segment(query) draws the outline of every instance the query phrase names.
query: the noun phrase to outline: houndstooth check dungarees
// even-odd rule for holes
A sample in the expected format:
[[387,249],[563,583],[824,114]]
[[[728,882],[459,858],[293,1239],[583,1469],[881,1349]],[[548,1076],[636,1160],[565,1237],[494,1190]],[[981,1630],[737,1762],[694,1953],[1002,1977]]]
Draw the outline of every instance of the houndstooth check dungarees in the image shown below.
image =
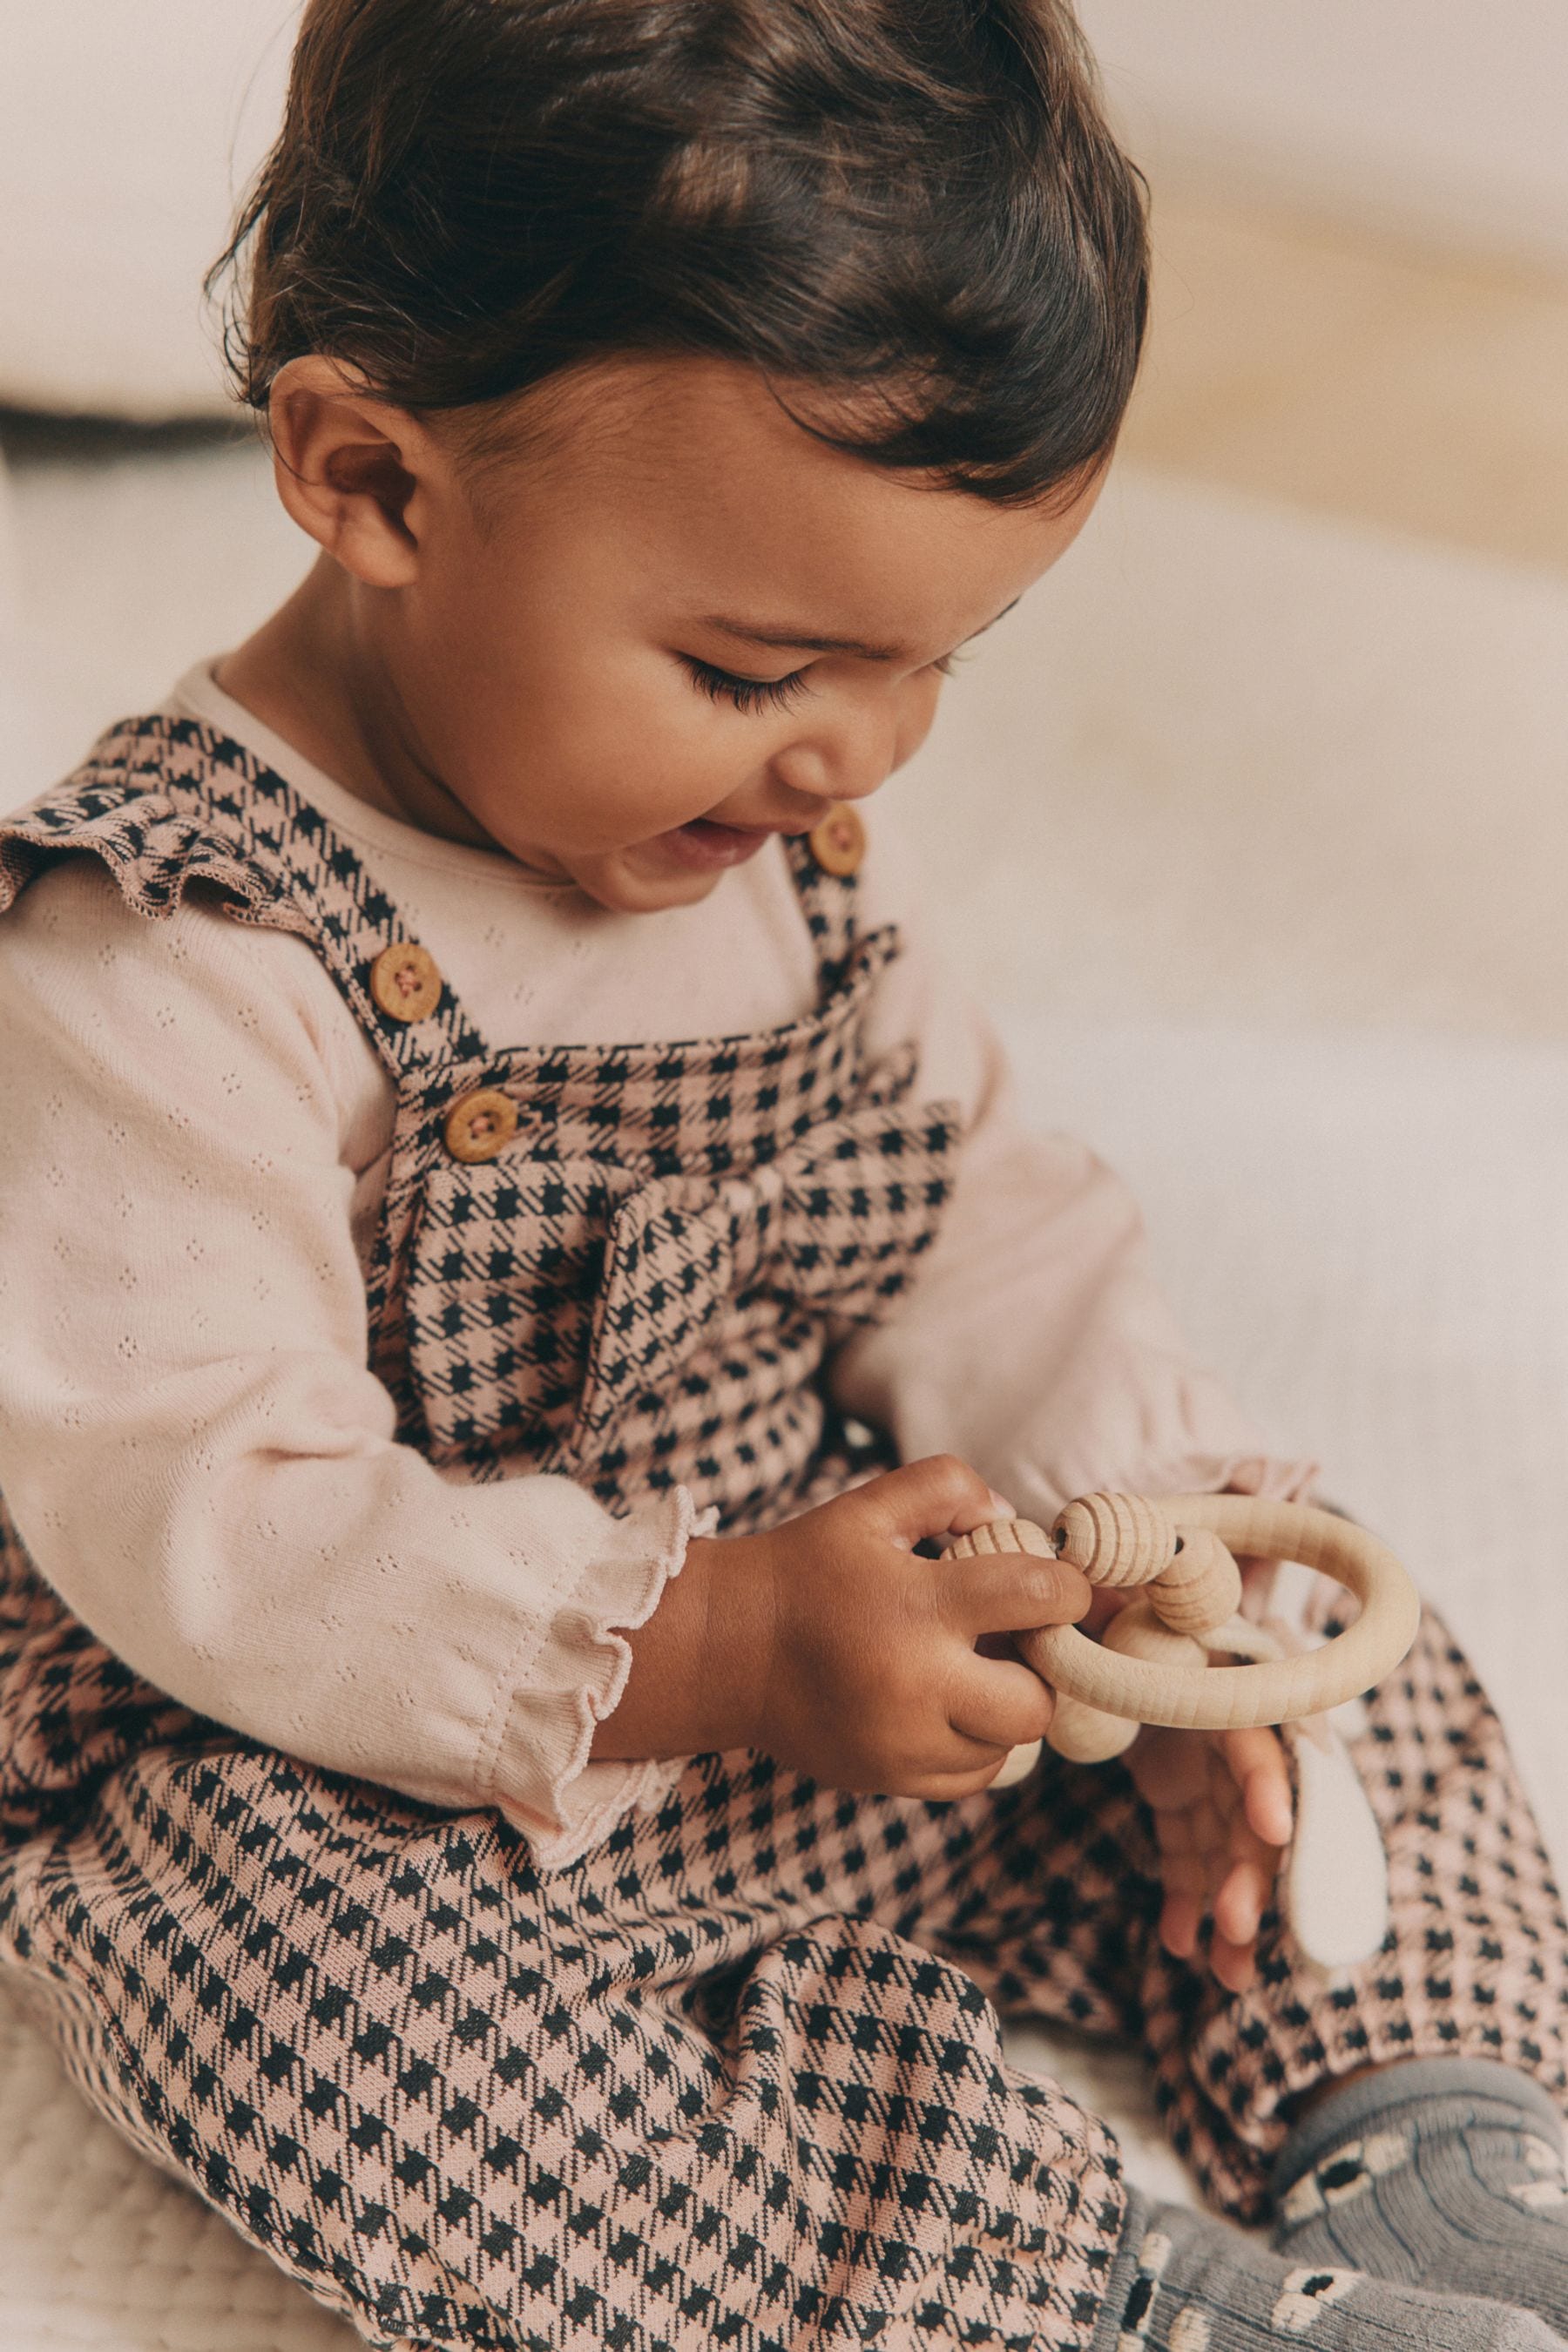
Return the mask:
[[[575,1864],[546,1874],[494,1811],[445,1812],[266,1748],[165,1698],[94,1640],[46,1584],[0,1507],[0,1955],[92,2104],[378,2346],[413,2347],[986,2347],[1058,2352],[1088,2342],[1125,2206],[1117,2146],[1095,2117],[1003,2057],[997,2012],[1026,2013],[1142,2042],[1172,2134],[1216,2203],[1256,2219],[1290,2094],[1373,2059],[1457,2050],[1504,2058],[1563,2090],[1564,1929],[1544,1854],[1493,1712],[1436,1622],[1372,1704],[1361,1759],[1391,1853],[1394,1925],[1378,1958],[1331,1985],[1300,1964],[1277,1919],[1266,1923],[1257,1989],[1235,1997],[1157,1947],[1158,1885],[1147,1822],[1121,1768],[1047,1764],[1018,1788],[945,1804],[837,1792],[752,1752],[697,1756],[658,1807],[629,1815]],[[426,1020],[390,1018],[367,982],[376,957],[406,934],[396,909],[321,815],[236,742],[166,716],[119,729],[68,783],[0,827],[0,907],[50,857],[89,851],[151,919],[201,881],[235,919],[295,930],[313,944],[398,1087],[392,1173],[368,1280],[371,1362],[398,1403],[400,1434],[458,1481],[559,1470],[619,1509],[679,1481],[731,1532],[773,1524],[891,1458],[886,1444],[856,1450],[825,1399],[820,1370],[837,1338],[892,1308],[939,1222],[960,1137],[944,1107],[914,1104],[907,1062],[865,1065],[860,1016],[896,938],[858,929],[856,885],[793,861],[821,982],[815,1013],[780,1030],[680,1045],[492,1050],[445,990]]]

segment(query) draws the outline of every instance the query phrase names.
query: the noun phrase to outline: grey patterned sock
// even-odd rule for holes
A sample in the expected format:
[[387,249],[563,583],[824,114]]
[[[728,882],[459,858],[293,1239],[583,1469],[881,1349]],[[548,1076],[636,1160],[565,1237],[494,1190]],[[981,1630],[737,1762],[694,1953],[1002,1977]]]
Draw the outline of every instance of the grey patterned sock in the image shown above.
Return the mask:
[[1564,2180],[1563,2123],[1551,2095],[1532,2079],[1496,2062],[1443,2058],[1402,2063],[1328,2095],[1298,2126],[1279,2156],[1272,2183],[1278,2215],[1272,2244],[1290,2260],[1356,2264],[1384,2280],[1415,2282],[1441,2291],[1507,2299],[1568,2332],[1568,2186]]
[[1439,2295],[1375,2279],[1350,2267],[1282,2260],[1239,2229],[1213,2217],[1167,2204],[1151,2204],[1134,2190],[1090,2352],[1285,2352],[1295,2344],[1304,2352],[1563,2352],[1563,2340],[1536,2317],[1503,2303]]

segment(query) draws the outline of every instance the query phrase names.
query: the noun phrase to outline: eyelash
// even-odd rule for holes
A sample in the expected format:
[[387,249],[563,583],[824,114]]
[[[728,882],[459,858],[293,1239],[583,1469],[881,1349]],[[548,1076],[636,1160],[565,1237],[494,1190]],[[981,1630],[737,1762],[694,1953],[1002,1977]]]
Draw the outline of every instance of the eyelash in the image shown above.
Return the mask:
[[[762,680],[733,674],[692,656],[679,655],[679,658],[697,688],[716,703],[726,699],[740,712],[752,713],[763,709],[780,709],[790,707],[807,688],[807,671],[799,670],[774,680]],[[950,676],[959,656],[950,654],[929,666],[942,677]]]
[[786,709],[806,688],[806,674],[803,669],[775,680],[761,680],[735,675],[693,656],[683,655],[679,656],[697,687],[715,703],[727,700],[741,712],[753,712],[762,709]]

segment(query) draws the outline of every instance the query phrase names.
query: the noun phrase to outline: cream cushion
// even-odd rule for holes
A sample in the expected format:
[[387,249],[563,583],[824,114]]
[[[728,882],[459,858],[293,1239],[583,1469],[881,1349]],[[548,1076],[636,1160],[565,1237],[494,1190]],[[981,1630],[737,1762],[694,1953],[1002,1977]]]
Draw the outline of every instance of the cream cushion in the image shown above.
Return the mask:
[[201,279],[225,241],[235,199],[264,152],[279,119],[296,9],[281,0],[52,0],[7,11],[0,103],[0,404],[144,419],[182,417],[220,411],[226,401],[213,333],[203,319]]

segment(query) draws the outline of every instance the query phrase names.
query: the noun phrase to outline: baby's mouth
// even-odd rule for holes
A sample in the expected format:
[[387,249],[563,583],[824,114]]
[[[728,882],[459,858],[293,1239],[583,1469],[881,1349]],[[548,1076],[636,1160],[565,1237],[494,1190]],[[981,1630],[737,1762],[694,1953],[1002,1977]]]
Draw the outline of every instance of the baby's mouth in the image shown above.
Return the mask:
[[739,864],[752,856],[773,836],[777,828],[733,826],[708,818],[696,818],[659,837],[679,859],[687,865],[713,869]]

